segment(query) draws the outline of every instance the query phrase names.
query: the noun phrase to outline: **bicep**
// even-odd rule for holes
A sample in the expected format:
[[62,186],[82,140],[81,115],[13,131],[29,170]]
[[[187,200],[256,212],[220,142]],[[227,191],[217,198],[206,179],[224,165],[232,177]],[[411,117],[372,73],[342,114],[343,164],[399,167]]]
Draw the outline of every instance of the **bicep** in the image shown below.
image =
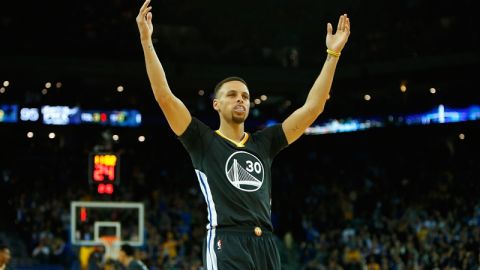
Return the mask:
[[290,144],[297,140],[313,122],[316,118],[314,113],[310,111],[307,107],[301,107],[292,113],[282,124],[282,128],[285,134],[288,144]]
[[173,95],[169,95],[169,96],[165,98],[158,102],[161,108],[161,109],[165,116],[170,127],[174,133],[178,136],[182,134],[186,130],[188,126],[191,121],[191,115],[184,103],[179,99]]

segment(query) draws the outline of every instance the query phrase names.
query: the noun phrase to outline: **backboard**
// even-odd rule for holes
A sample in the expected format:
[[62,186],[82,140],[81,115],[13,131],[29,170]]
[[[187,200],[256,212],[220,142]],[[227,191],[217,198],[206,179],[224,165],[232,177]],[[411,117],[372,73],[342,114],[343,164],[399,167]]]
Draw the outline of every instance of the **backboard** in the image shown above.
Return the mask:
[[134,246],[141,246],[144,242],[144,207],[143,203],[131,202],[123,202],[73,201],[71,204],[71,242],[73,245],[88,246],[94,246],[103,245],[102,237],[115,236],[120,245],[126,243]]

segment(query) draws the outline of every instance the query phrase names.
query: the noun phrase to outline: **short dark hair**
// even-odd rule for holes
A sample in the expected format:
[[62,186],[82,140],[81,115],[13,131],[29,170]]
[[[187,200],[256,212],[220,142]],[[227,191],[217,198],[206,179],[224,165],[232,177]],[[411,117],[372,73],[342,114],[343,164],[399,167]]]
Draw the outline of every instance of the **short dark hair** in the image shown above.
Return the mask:
[[218,92],[223,85],[224,84],[231,81],[239,81],[246,85],[248,87],[246,82],[243,78],[235,76],[231,76],[224,79],[218,83],[217,84],[215,87],[214,92],[214,99],[217,96]]
[[122,244],[121,247],[121,251],[126,252],[124,253],[128,256],[133,256],[135,251],[134,252],[134,248],[128,244]]

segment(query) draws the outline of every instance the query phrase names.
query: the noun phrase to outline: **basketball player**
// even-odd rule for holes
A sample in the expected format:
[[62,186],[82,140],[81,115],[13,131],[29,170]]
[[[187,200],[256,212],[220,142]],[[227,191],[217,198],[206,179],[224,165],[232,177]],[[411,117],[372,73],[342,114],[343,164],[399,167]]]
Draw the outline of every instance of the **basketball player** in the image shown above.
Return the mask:
[[327,50],[326,60],[321,72],[310,91],[305,104],[290,115],[282,124],[272,126],[251,134],[244,131],[244,122],[249,114],[250,102],[250,92],[246,82],[240,77],[229,77],[218,83],[214,93],[213,107],[219,114],[220,126],[215,132],[196,118],[191,116],[184,103],[175,96],[170,89],[162,66],[157,56],[152,43],[152,35],[153,27],[150,0],[146,0],[142,6],[136,19],[140,34],[148,75],[155,98],[166,118],[170,127],[190,154],[199,184],[206,201],[208,213],[207,235],[204,242],[203,255],[205,269],[240,269],[281,269],[280,257],[272,235],[271,212],[271,165],[274,157],[283,148],[297,140],[322,112],[329,93],[340,54],[348,39],[350,32],[350,21],[346,14],[340,16],[335,34],[331,23],[327,24],[326,46]]
[[148,269],[143,262],[134,258],[134,255],[135,251],[133,247],[127,244],[122,244],[120,250],[118,259],[123,266],[124,266],[126,270],[148,270]]

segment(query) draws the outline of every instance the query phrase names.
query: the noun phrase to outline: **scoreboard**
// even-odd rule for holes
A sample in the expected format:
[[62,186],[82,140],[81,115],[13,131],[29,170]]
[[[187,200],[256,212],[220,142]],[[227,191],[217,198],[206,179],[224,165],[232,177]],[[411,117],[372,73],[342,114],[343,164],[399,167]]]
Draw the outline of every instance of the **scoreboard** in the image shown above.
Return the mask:
[[120,160],[118,155],[113,153],[91,153],[89,159],[89,183],[96,186],[97,192],[100,194],[113,194],[114,190],[114,186],[120,184]]

